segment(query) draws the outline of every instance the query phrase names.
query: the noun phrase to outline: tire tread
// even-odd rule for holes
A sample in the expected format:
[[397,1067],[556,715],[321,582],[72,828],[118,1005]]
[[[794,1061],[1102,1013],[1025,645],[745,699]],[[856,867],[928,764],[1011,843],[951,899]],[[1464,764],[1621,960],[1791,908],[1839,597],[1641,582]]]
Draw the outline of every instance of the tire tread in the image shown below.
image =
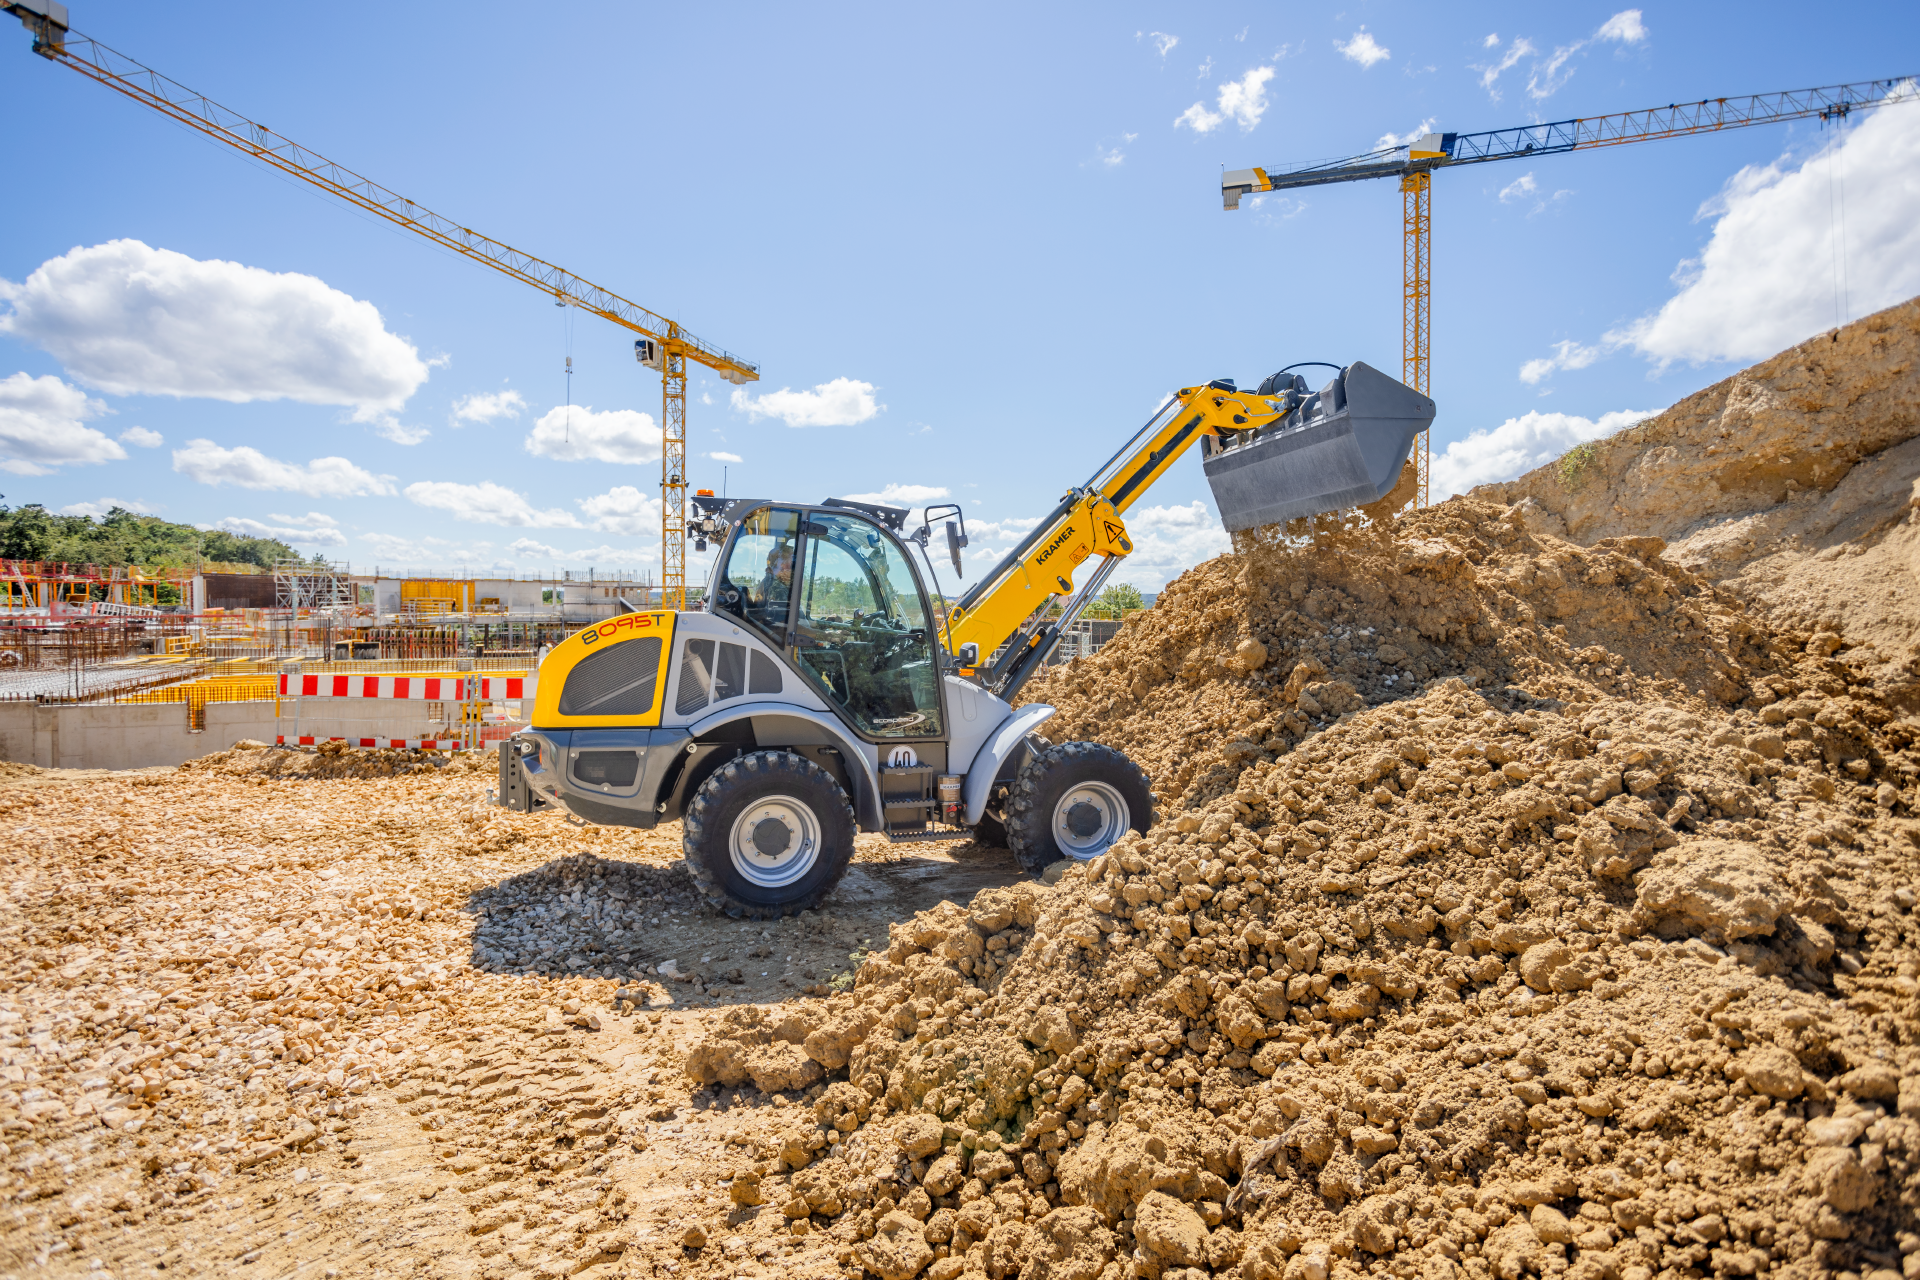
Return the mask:
[[697,790],[683,815],[683,857],[694,884],[711,904],[731,918],[769,920],[817,907],[839,883],[851,862],[851,847],[838,857],[838,868],[817,888],[793,901],[777,904],[749,903],[728,892],[700,854],[710,834],[708,826],[724,802],[724,796],[743,783],[758,780],[758,774],[785,774],[824,780],[838,798],[849,830],[858,831],[851,806],[839,785],[820,766],[790,751],[764,750],[738,756],[714,772]]
[[1094,742],[1078,741],[1052,746],[1029,761],[1016,778],[1006,805],[1007,845],[1028,873],[1038,877],[1055,857],[1049,831],[1050,817],[1040,799],[1049,775],[1062,766],[1084,763],[1097,763],[1118,779],[1131,773],[1149,799],[1149,811],[1143,815],[1133,815],[1135,830],[1149,830],[1154,820],[1151,783],[1147,774],[1119,750]]

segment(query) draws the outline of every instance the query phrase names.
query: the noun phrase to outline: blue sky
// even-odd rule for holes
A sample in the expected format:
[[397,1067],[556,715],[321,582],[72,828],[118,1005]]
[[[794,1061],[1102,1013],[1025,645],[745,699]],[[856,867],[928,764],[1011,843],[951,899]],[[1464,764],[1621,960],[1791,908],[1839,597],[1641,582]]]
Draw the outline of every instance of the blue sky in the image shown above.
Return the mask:
[[[1141,423],[1170,388],[1219,375],[1251,380],[1299,359],[1400,366],[1400,197],[1389,182],[1321,188],[1227,214],[1217,196],[1220,170],[1348,155],[1424,127],[1460,131],[1916,72],[1920,11],[1911,6],[1686,5],[902,7],[701,7],[441,5],[145,5],[99,0],[74,6],[75,28],[463,224],[567,267],[763,365],[763,381],[742,390],[696,376],[689,413],[695,484],[768,497],[945,493],[966,506],[985,561]],[[633,363],[630,334],[329,200],[29,52],[25,31],[0,29],[11,198],[0,218],[0,489],[6,501],[85,511],[116,500],[183,521],[283,534],[362,568],[657,569],[657,377]],[[1436,179],[1434,387],[1439,479],[1452,488],[1512,474],[1828,326],[1920,291],[1920,105],[1867,114],[1837,140],[1813,122],[1458,170]],[[1120,575],[1148,589],[1224,547],[1195,456],[1131,516],[1143,551]]]

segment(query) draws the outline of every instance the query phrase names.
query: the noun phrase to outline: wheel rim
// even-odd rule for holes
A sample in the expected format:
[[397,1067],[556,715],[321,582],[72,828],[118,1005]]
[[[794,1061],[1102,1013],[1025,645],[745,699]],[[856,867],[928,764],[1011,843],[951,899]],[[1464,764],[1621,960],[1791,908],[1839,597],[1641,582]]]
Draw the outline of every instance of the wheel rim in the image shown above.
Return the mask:
[[776,795],[763,798],[747,806],[734,821],[728,842],[731,862],[735,870],[750,883],[761,888],[777,888],[789,885],[805,876],[817,863],[821,846],[821,827],[811,808],[802,801],[788,796]]
[[1055,805],[1051,826],[1056,844],[1065,856],[1082,861],[1093,858],[1117,841],[1130,826],[1130,812],[1127,802],[1117,789],[1104,783],[1091,781],[1077,784],[1065,793]]

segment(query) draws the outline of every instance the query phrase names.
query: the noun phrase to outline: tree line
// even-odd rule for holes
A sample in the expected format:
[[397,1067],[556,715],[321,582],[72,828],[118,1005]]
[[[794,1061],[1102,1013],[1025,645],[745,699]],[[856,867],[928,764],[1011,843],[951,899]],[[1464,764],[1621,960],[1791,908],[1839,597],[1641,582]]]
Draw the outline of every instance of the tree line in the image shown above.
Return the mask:
[[304,558],[292,546],[277,539],[248,537],[219,530],[204,530],[115,507],[99,518],[56,514],[35,503],[12,508],[0,504],[0,559],[117,565],[187,565],[199,561],[254,565],[267,568],[279,560]]

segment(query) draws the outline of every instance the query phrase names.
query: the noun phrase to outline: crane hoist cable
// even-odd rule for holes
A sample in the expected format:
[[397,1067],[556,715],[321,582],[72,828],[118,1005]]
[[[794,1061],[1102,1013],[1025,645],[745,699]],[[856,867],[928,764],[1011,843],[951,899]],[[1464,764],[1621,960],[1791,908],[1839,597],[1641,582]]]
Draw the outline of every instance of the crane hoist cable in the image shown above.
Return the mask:
[[585,310],[639,334],[635,355],[662,374],[663,436],[662,481],[663,607],[685,607],[685,365],[692,360],[737,386],[760,378],[759,365],[692,334],[682,325],[549,262],[478,233],[348,169],[71,28],[68,7],[57,0],[0,0],[0,11],[16,15],[33,36],[32,50],[250,157],[437,244],[534,287],[564,305]]
[[[1763,94],[1705,99],[1626,112],[1475,133],[1428,133],[1411,142],[1336,160],[1298,165],[1223,171],[1220,188],[1225,210],[1237,210],[1243,197],[1269,192],[1379,178],[1398,178],[1403,200],[1403,382],[1424,394],[1431,395],[1431,181],[1439,169],[1498,160],[1527,158],[1816,117],[1827,123],[1844,122],[1854,110],[1920,101],[1920,86],[1909,76]],[[1425,438],[1414,450],[1418,477],[1415,504],[1428,505],[1431,445]]]

